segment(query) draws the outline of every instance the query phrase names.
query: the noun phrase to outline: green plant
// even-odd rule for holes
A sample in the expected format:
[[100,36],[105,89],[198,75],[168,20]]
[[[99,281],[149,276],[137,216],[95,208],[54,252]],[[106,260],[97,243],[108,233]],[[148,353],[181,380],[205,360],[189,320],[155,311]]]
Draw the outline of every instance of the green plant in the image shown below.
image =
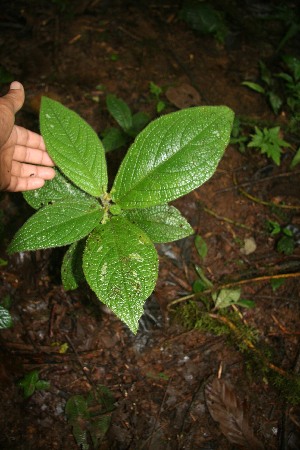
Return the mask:
[[159,86],[154,83],[155,82],[150,82],[149,84],[149,88],[150,92],[154,97],[156,101],[156,111],[157,113],[161,113],[166,107],[166,103],[161,98],[162,93],[163,95],[163,89]]
[[249,139],[248,136],[243,135],[243,131],[240,119],[236,116],[234,119],[231,136],[230,140],[230,144],[239,146],[238,147],[238,149],[241,153],[245,153],[246,148],[246,144]]
[[[286,107],[291,116],[291,122],[290,126],[292,130],[297,130],[300,119],[300,60],[295,57],[287,55],[287,56],[282,57],[282,62],[284,71],[274,74],[270,71],[262,61],[259,62],[261,83],[260,84],[250,81],[244,81],[242,84],[259,93],[265,95],[274,113],[278,114],[281,108]],[[281,85],[278,80],[282,80]]]
[[69,398],[66,404],[65,411],[69,425],[72,427],[73,434],[77,444],[83,450],[88,450],[89,448],[88,439],[91,438],[94,449],[98,449],[109,427],[111,419],[111,413],[114,408],[114,398],[109,389],[104,386],[98,385],[95,393],[91,392],[86,397],[82,395],[75,395]]
[[140,112],[133,114],[126,102],[112,94],[106,95],[106,104],[109,112],[119,125],[122,128],[111,127],[104,131],[102,135],[102,143],[106,152],[114,150],[127,144],[133,138],[149,123],[150,119],[146,113]]
[[114,181],[111,191],[107,192],[108,179],[104,148],[97,135],[84,120],[75,113],[54,100],[44,97],[42,101],[40,116],[41,131],[49,153],[58,168],[56,177],[39,190],[25,192],[24,197],[32,207],[38,210],[15,235],[8,249],[9,253],[70,245],[65,255],[62,266],[62,278],[65,289],[75,289],[84,277],[100,300],[105,304],[136,333],[138,328],[138,321],[143,312],[143,304],[154,288],[158,274],[158,257],[153,243],[166,242],[183,238],[193,233],[193,229],[176,208],[167,203],[193,190],[205,182],[213,174],[229,140],[234,113],[228,107],[196,107],[165,115],[153,121],[140,133],[127,152]]
[[269,220],[267,222],[267,228],[270,235],[274,237],[279,235],[279,239],[277,241],[276,246],[276,250],[280,253],[287,254],[285,255],[290,255],[294,252],[295,248],[295,239],[293,229],[293,227],[288,225],[286,226],[281,226],[278,222]]
[[179,13],[179,17],[183,20],[194,30],[204,35],[213,35],[219,42],[224,43],[226,37],[228,33],[227,27],[221,14],[210,4],[201,0],[184,0],[182,8]]
[[259,61],[259,65],[260,73],[261,84],[256,83],[251,81],[246,81],[242,82],[242,85],[246,86],[254,91],[264,95],[267,99],[274,113],[278,114],[281,107],[283,103],[283,101],[277,92],[276,81],[272,74],[263,61]]
[[19,381],[18,385],[23,389],[24,397],[28,398],[33,395],[33,393],[37,390],[44,390],[49,388],[51,384],[47,381],[39,379],[39,372],[37,369],[26,374],[23,379]]
[[290,147],[290,144],[282,139],[281,140],[280,133],[280,127],[268,128],[263,128],[262,130],[255,126],[255,134],[251,134],[251,140],[246,146],[260,149],[261,153],[265,154],[274,161],[276,165],[280,166],[280,159],[283,146],[284,148]]

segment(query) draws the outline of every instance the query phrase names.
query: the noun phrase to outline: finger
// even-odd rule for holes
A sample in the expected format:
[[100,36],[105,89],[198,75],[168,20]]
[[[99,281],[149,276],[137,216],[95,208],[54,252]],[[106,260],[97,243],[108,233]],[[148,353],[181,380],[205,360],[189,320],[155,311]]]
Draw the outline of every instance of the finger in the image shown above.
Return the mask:
[[28,146],[29,147],[43,150],[47,150],[43,139],[41,135],[38,134],[19,126],[14,126],[13,132],[13,136],[15,140],[15,144],[18,145]]
[[22,163],[22,162],[26,163],[37,164],[43,166],[54,166],[55,164],[54,163],[46,151],[44,150],[17,145],[14,150],[13,159]]
[[23,105],[25,98],[24,88],[23,88],[22,84],[17,81],[15,81],[11,83],[9,92],[5,95],[6,96],[1,97],[1,103],[6,105],[13,113],[14,114],[18,111],[20,110]]
[[46,180],[49,180],[55,177],[55,170],[51,167],[47,167],[34,165],[30,164],[25,164],[17,161],[13,161],[12,164],[11,171],[11,175],[13,176],[29,178],[33,177],[42,178]]
[[14,176],[12,176],[11,179],[10,183],[7,189],[6,190],[10,192],[19,192],[37,189],[41,188],[45,184],[45,180],[42,178],[37,178],[39,177],[33,178],[25,178]]

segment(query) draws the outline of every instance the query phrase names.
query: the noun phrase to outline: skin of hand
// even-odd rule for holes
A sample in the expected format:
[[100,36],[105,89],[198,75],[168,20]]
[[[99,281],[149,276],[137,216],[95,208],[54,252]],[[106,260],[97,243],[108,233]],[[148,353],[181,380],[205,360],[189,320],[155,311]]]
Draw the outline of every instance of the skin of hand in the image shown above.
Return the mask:
[[0,190],[15,192],[30,190],[40,188],[44,185],[45,180],[50,180],[55,176],[55,172],[53,168],[54,164],[47,152],[43,138],[38,134],[16,125],[15,124],[15,114],[22,108],[25,98],[24,89],[21,83],[14,81],[10,86],[9,92],[4,96],[0,98]]

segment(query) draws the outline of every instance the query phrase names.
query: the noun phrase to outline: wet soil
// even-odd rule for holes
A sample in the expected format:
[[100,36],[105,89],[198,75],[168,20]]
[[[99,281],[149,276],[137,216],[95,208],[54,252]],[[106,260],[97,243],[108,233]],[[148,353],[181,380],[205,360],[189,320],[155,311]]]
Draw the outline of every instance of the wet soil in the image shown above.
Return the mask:
[[[59,271],[63,252],[59,249],[9,256],[4,252],[14,233],[32,212],[19,194],[2,194],[1,207],[4,213],[0,255],[8,264],[1,267],[0,297],[10,299],[14,327],[0,332],[1,348],[0,380],[1,388],[0,422],[1,426],[0,441],[2,448],[16,450],[78,449],[70,426],[66,421],[65,403],[72,395],[92,393],[98,384],[106,386],[114,394],[115,404],[108,433],[97,445],[89,441],[90,449],[230,449],[241,448],[300,449],[299,409],[284,397],[261,371],[250,370],[248,359],[227,336],[184,328],[179,319],[197,276],[194,265],[199,265],[215,286],[241,286],[243,297],[256,303],[253,309],[238,308],[241,322],[256,329],[259,337],[258,347],[268,347],[271,353],[270,361],[285,375],[299,375],[299,290],[300,252],[297,243],[291,256],[276,252],[276,238],[266,232],[267,219],[300,228],[299,171],[289,169],[294,150],[300,146],[296,136],[284,136],[292,141],[292,148],[285,150],[280,167],[250,148],[242,155],[235,146],[229,146],[214,176],[205,185],[174,203],[207,243],[208,253],[204,261],[198,256],[193,237],[157,246],[160,259],[159,277],[155,291],[147,302],[138,334],[134,336],[115,316],[101,306],[86,287],[66,293],[61,286]],[[226,16],[229,32],[223,43],[211,35],[200,35],[179,18],[181,2],[82,1],[73,3],[61,0],[49,2],[4,1],[0,28],[1,65],[24,84],[27,96],[25,106],[16,119],[19,124],[37,131],[40,95],[49,95],[76,111],[99,132],[114,124],[105,107],[105,94],[112,93],[124,99],[134,112],[143,111],[156,118],[156,102],[149,92],[149,83],[153,82],[164,89],[163,99],[168,104],[163,113],[194,105],[228,105],[239,116],[264,124],[287,123],[285,114],[275,118],[264,98],[241,85],[243,80],[258,80],[258,60],[265,60],[277,70],[279,57],[275,52],[285,30],[283,21],[264,19],[280,2],[263,3],[211,2]],[[229,386],[234,405],[228,424],[245,437],[245,415],[249,424],[248,443],[232,444],[222,426],[212,417],[207,386],[217,378]],[[17,382],[32,370],[38,370],[40,378],[50,382],[49,389],[37,391],[26,400]],[[107,154],[112,177],[125,153],[123,149]],[[297,56],[297,39],[291,39],[283,50]],[[272,289],[270,281],[280,275],[285,282],[277,290]],[[245,242],[255,242],[255,250],[248,253]],[[183,298],[177,305],[170,303]]]

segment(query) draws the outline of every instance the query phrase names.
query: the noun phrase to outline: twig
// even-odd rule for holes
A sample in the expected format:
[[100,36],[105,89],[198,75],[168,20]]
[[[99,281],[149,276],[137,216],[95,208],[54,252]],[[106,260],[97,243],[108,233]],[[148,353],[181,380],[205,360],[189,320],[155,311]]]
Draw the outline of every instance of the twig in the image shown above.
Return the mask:
[[211,215],[219,220],[229,223],[237,227],[242,228],[257,234],[263,234],[265,235],[266,233],[257,229],[255,229],[251,227],[249,227],[241,223],[235,221],[229,218],[222,216],[219,215],[214,211],[202,205],[203,210],[207,213]]
[[264,182],[269,181],[275,178],[286,177],[290,177],[294,175],[298,175],[300,174],[300,170],[294,170],[296,171],[282,173],[269,176],[255,180],[253,180],[237,184],[235,184],[232,186],[220,190],[214,191],[217,193],[221,193],[225,192],[242,187],[244,187]]
[[254,282],[261,282],[276,279],[295,278],[300,277],[300,272],[293,273],[288,273],[271,275],[267,275],[255,277],[247,279],[244,279],[219,285],[214,286],[209,289],[182,297],[174,300],[169,303],[167,309],[170,310],[171,306],[178,304],[185,301],[202,299],[200,298],[204,295],[207,295],[219,290],[226,289],[247,284]]
[[[300,206],[292,205],[275,204],[275,203],[262,200],[248,193],[240,187],[238,187],[238,191],[247,198],[256,203],[273,208],[275,207],[285,209],[296,210],[300,210]],[[238,186],[238,182],[237,181],[235,173],[233,176],[233,180],[235,185]]]

